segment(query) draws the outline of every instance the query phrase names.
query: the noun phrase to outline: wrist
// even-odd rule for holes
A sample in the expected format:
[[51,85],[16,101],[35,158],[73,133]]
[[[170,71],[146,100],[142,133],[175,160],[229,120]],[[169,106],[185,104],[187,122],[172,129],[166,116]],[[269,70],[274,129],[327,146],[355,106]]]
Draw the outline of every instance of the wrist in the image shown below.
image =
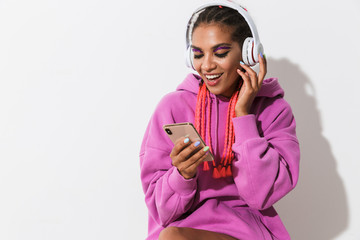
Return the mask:
[[249,112],[248,111],[240,110],[236,110],[235,108],[235,113],[236,117],[239,117],[244,116],[249,114]]
[[186,180],[192,179],[195,178],[196,174],[196,172],[193,174],[183,173],[179,170],[178,169],[179,174]]

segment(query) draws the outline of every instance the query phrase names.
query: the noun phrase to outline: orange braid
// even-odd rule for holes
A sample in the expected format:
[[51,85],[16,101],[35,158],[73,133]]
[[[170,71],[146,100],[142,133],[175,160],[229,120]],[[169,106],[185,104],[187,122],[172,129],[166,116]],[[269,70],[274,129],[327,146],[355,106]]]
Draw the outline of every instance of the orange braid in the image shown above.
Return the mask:
[[[195,113],[195,127],[203,139],[205,139],[205,104],[206,100],[208,97],[208,92],[205,84],[202,84],[199,89],[199,92],[197,97],[197,101]],[[207,160],[204,164],[203,168],[204,172],[209,170],[209,166]],[[207,134],[208,137],[207,140],[211,152],[212,152],[210,140],[210,134]],[[210,123],[208,120],[208,124],[207,128],[209,129]],[[207,106],[210,106],[209,102]]]
[[201,110],[202,105],[202,101],[204,101],[204,96],[203,98],[204,92],[204,90],[202,86],[201,88],[200,86],[199,91],[197,98],[197,101],[195,113],[195,127],[200,134],[201,135],[202,135],[201,130],[201,124],[200,122],[202,118],[201,119],[201,115],[202,109]]
[[238,99],[238,97],[239,91],[236,91],[233,95],[230,101],[231,102],[230,107],[229,105],[231,116],[230,114],[228,115],[229,121],[228,120],[229,126],[228,125],[229,136],[228,140],[231,144],[227,146],[227,153],[225,157],[225,161],[223,167],[222,176],[232,176],[231,164],[234,157],[234,154],[232,150],[232,146],[235,141],[234,127],[232,123],[232,118],[236,117],[235,110],[236,103]]
[[[231,170],[232,161],[234,158],[234,154],[232,150],[232,145],[234,144],[235,140],[234,128],[232,122],[232,118],[236,116],[235,112],[235,108],[237,100],[238,100],[239,90],[235,91],[230,100],[227,112],[227,115],[225,131],[224,148],[220,163],[217,167],[214,159],[213,162],[213,177],[216,178],[224,177],[228,176],[232,176],[232,168]],[[213,152],[211,141],[211,104],[210,93],[207,88],[205,84],[202,82],[199,89],[196,106],[195,113],[195,127],[204,140],[206,136],[207,145],[209,146],[210,152],[214,153]],[[203,170],[206,171],[210,169],[208,163],[209,162],[204,162]],[[207,101],[207,109],[205,109],[206,103]],[[206,128],[205,125],[205,120],[207,120],[206,123]],[[241,87],[241,82],[240,85],[238,89]],[[204,118],[206,113],[206,119]]]
[[205,140],[205,119],[206,121],[205,117],[206,109],[205,111],[206,101],[207,94],[206,90],[206,86],[203,90],[204,91],[203,96],[203,98],[201,104],[201,133],[202,138]]

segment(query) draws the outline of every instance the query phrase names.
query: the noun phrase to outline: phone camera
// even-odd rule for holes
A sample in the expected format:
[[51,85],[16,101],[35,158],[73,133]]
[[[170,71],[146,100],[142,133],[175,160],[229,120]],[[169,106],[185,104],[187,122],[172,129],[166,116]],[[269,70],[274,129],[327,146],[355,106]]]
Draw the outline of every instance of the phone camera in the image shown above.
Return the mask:
[[168,135],[172,135],[172,131],[170,129],[166,128],[165,130]]

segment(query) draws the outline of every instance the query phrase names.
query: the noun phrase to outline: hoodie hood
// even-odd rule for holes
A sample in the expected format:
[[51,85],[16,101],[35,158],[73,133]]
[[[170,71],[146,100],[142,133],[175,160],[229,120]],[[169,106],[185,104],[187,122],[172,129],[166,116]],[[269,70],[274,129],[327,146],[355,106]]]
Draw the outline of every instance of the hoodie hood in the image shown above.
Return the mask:
[[[284,92],[279,83],[277,78],[269,78],[264,80],[260,90],[257,95],[257,97],[268,97],[270,98],[278,96],[284,97]],[[178,86],[176,90],[179,91],[188,91],[197,94],[199,89],[199,84],[202,78],[198,75],[190,73],[187,76],[182,83]]]

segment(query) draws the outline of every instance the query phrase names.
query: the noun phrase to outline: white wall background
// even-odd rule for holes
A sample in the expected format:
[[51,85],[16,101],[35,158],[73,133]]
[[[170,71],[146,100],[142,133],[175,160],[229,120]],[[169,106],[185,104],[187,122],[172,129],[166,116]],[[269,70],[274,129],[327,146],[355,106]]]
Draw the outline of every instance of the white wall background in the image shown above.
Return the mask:
[[[179,84],[187,73],[183,58],[185,25],[193,9],[204,1],[198,0],[175,1],[155,0],[151,1],[79,0],[0,0],[0,239],[8,240],[105,239],[144,239],[147,231],[147,212],[141,187],[138,154],[143,134],[150,116],[160,98]],[[300,181],[296,189],[276,206],[293,239],[329,239],[360,240],[360,190],[359,127],[360,107],[358,94],[359,88],[360,46],[360,2],[356,0],[330,1],[259,1],[243,0],[242,4],[249,9],[257,25],[269,62],[269,76],[278,76],[296,116],[302,153]]]

